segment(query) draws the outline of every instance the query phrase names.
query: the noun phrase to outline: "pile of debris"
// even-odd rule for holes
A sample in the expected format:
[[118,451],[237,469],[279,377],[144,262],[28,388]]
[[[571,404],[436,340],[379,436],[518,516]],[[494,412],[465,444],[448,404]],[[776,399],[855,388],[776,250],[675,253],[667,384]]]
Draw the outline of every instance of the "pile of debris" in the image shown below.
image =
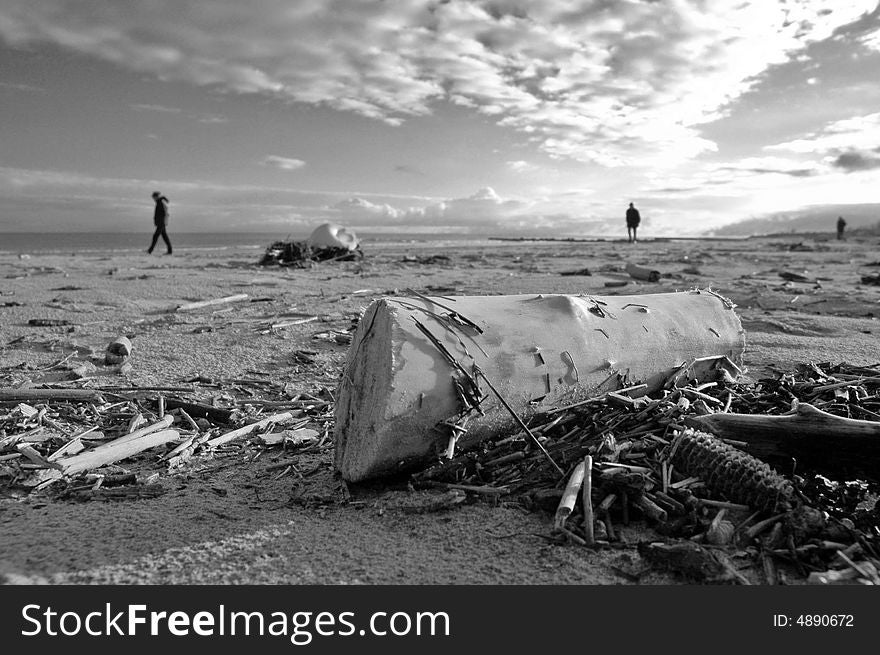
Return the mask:
[[[521,432],[485,443],[412,475],[411,482],[416,488],[438,488],[484,498],[512,497],[529,508],[556,511],[551,539],[596,547],[628,547],[618,528],[639,517],[648,521],[670,541],[639,544],[639,551],[649,563],[673,569],[698,581],[730,580],[749,583],[743,571],[754,566],[771,585],[784,580],[780,562],[814,583],[856,582],[880,585],[880,509],[878,495],[877,441],[880,437],[880,368],[810,363],[791,373],[753,382],[720,381],[663,390],[649,398],[640,384],[533,416]],[[816,421],[816,413],[822,414],[819,427],[830,439],[843,430],[855,443],[842,445],[826,440],[814,454],[809,431],[797,424],[795,430],[802,438],[773,444],[761,438],[758,422],[796,421],[805,412],[804,423]],[[726,426],[740,424],[744,415],[753,442],[716,436]],[[780,473],[749,453],[750,448],[776,464]],[[645,571],[619,573],[636,580]],[[865,423],[874,434],[858,438]],[[833,451],[856,448],[863,456]]]
[[[332,395],[325,389],[323,394],[298,393],[263,380],[240,379],[217,382],[201,377],[191,380],[193,387],[136,388],[130,387],[0,389],[0,493],[7,498],[40,492],[60,499],[107,500],[154,497],[166,492],[162,478],[226,457],[253,454],[252,461],[269,449],[278,451],[280,462],[269,463],[268,470],[279,471],[278,477],[291,473],[307,476],[296,467],[302,455],[314,454],[316,460],[331,447],[330,432],[332,421]],[[206,390],[219,387],[243,391],[239,400],[224,391],[225,406],[184,397],[205,395]]]
[[258,263],[263,266],[270,265],[289,266],[301,268],[309,268],[313,262],[338,261],[351,261],[363,258],[363,252],[359,246],[353,250],[347,248],[327,246],[314,246],[305,241],[278,241],[270,245]]
[[283,266],[310,267],[313,262],[332,261],[347,261],[361,259],[363,255],[357,235],[352,231],[340,225],[325,223],[317,227],[306,241],[278,241],[269,246],[259,264],[264,265],[274,264]]

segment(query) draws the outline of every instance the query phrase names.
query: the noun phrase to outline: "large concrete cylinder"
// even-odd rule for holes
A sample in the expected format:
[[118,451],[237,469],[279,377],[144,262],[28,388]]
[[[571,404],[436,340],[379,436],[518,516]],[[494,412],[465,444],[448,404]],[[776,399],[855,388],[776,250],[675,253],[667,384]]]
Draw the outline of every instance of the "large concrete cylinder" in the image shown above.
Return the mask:
[[[397,298],[379,298],[368,307],[355,332],[336,399],[335,464],[346,480],[354,482],[406,469],[446,450],[450,435],[448,424],[468,414],[466,441],[471,442],[508,430],[517,423],[489,387],[493,386],[521,419],[556,405],[578,401],[627,384],[644,383],[656,391],[676,368],[698,357],[725,356],[739,365],[745,344],[742,326],[730,302],[709,290],[687,292],[624,296],[529,295]],[[473,395],[483,396],[476,412]]]

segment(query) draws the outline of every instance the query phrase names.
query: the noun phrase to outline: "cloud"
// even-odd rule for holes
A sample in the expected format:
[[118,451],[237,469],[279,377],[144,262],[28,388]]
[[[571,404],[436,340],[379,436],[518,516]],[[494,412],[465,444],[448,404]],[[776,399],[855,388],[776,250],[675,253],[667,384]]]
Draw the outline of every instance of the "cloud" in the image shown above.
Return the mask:
[[795,153],[819,154],[850,149],[880,147],[880,112],[866,115],[853,117],[828,123],[820,129],[805,135],[801,138],[781,143],[765,146],[767,150],[787,151]]
[[206,115],[201,115],[197,118],[198,122],[205,124],[223,124],[227,123],[229,119],[224,116],[212,114],[204,114]]
[[809,162],[797,157],[769,156],[747,157],[736,160],[707,163],[685,175],[674,176],[661,173],[656,173],[650,176],[651,183],[645,188],[649,196],[673,196],[679,199],[688,197],[695,198],[711,194],[748,197],[756,192],[808,178],[812,178],[830,172],[830,167],[820,162]]
[[456,228],[468,232],[476,232],[499,228],[517,229],[524,225],[530,227],[534,224],[534,203],[525,201],[501,198],[492,187],[482,187],[468,197],[452,198],[416,206],[396,206],[386,203],[375,203],[359,197],[348,198],[327,208],[338,221],[357,226],[377,225],[390,226],[409,226],[431,231],[441,225],[447,228]]
[[523,173],[536,170],[539,168],[535,165],[523,160],[513,160],[506,162],[506,166],[511,170],[518,173]]
[[806,163],[796,159],[781,157],[747,157],[732,163],[726,163],[714,166],[707,167],[717,172],[730,172],[734,177],[751,174],[766,175],[781,175],[798,178],[809,177],[820,174],[821,166],[814,164]]
[[418,176],[425,176],[425,172],[423,170],[416,166],[405,164],[394,165],[394,171],[401,173]]
[[862,171],[880,168],[880,155],[876,152],[864,152],[852,150],[847,152],[842,153],[833,160],[832,165],[846,171]]
[[181,108],[169,107],[161,105],[151,104],[133,104],[129,106],[136,111],[147,111],[165,113],[181,113]]
[[275,155],[269,155],[262,160],[261,165],[268,166],[290,171],[299,169],[305,166],[306,162],[299,159],[283,157]]
[[866,47],[870,49],[880,51],[880,30],[876,30],[865,34],[861,37],[860,42]]
[[341,218],[357,223],[369,223],[377,219],[394,222],[403,217],[405,212],[399,210],[386,203],[378,204],[359,197],[351,197],[337,203],[328,209],[337,212]]
[[[162,105],[137,103],[129,106],[134,110],[140,112],[153,112],[163,114],[182,114],[182,109],[175,107],[170,107]],[[188,114],[187,117],[204,124],[222,124],[228,122],[227,118],[223,116],[215,114]]]
[[[260,93],[351,112],[393,125],[429,113],[441,99],[477,111],[520,133],[553,156],[617,166],[631,164],[664,165],[713,151],[716,145],[700,135],[700,126],[723,115],[730,103],[754,86],[771,67],[805,55],[806,49],[875,8],[876,0],[802,0],[787,3],[753,0],[732,3],[567,1],[539,3],[487,0],[352,3],[341,0],[255,0],[247,4],[234,0],[115,3],[68,0],[5,0],[0,11],[0,37],[14,46],[48,42],[167,80],[183,81],[239,93]],[[872,47],[877,38],[867,36],[863,42]]]
[[26,92],[31,93],[47,93],[45,88],[29,84],[4,82],[0,81],[0,88]]
[[821,163],[827,171],[842,171],[849,173],[865,171],[880,168],[880,112],[866,115],[853,117],[828,123],[820,129],[795,140],[768,146],[764,149],[775,151],[784,151],[821,158]]

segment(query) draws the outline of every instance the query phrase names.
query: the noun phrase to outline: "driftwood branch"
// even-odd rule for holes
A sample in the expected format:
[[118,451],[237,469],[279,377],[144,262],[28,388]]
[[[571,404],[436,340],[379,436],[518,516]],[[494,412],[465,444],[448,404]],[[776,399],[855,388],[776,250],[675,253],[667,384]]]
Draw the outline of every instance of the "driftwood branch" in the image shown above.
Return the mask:
[[155,432],[170,427],[174,421],[174,417],[169,414],[165,414],[161,419],[154,423],[135,430],[114,440],[100,447],[107,447],[124,443],[138,439],[150,433]]
[[0,390],[0,401],[11,401],[33,403],[47,401],[103,402],[103,395],[98,391],[87,389],[15,389],[5,388]]
[[189,402],[170,397],[165,399],[165,406],[166,410],[182,409],[191,417],[200,418],[205,418],[217,423],[229,423],[235,410],[220,408],[205,404],[199,403]]
[[54,463],[61,467],[61,472],[65,475],[70,475],[116,462],[125,459],[148,449],[176,440],[179,436],[178,430],[166,429],[147,433],[133,438],[128,438],[130,435],[74,456],[60,459]]
[[833,473],[860,474],[875,480],[880,479],[880,422],[851,419],[833,415],[801,402],[793,413],[782,415],[756,415],[719,413],[685,418],[685,423],[694,428],[710,432],[722,438],[746,442],[750,453],[762,459],[789,460],[793,457],[803,464]]
[[176,308],[176,311],[181,312],[191,311],[205,307],[242,301],[248,299],[248,294],[236,294],[230,296],[202,301],[194,302],[181,305]]
[[240,437],[245,436],[258,429],[264,428],[271,423],[284,423],[294,418],[293,414],[289,412],[282,412],[270,416],[257,422],[242,427],[231,431],[207,441],[207,447],[212,448],[227,443]]
[[661,275],[659,271],[648,268],[632,263],[628,263],[626,267],[626,272],[632,277],[636,279],[652,282],[660,282]]

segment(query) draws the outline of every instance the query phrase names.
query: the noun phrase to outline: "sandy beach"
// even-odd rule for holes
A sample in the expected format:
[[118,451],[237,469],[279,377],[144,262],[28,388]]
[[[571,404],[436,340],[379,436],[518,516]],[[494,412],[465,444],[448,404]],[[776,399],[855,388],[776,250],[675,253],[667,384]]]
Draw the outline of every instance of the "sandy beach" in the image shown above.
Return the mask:
[[[76,387],[156,388],[158,393],[255,412],[263,396],[314,399],[318,409],[302,414],[319,433],[332,430],[327,419],[348,347],[347,337],[360,312],[375,298],[414,291],[443,296],[536,293],[643,294],[709,287],[734,301],[746,332],[745,375],[756,379],[812,361],[866,365],[880,361],[880,286],[861,284],[861,277],[878,271],[880,238],[855,235],[840,242],[829,236],[794,235],[736,240],[649,240],[638,242],[464,241],[439,247],[405,243],[380,248],[366,241],[362,261],[319,263],[308,269],[256,265],[261,253],[252,250],[176,251],[173,256],[44,254],[2,255],[0,264],[0,387],[68,380],[72,369],[91,362]],[[615,570],[638,565],[637,543],[652,536],[646,525],[635,523],[621,531],[631,547],[595,551],[547,541],[553,517],[511,502],[469,501],[448,512],[418,513],[406,510],[434,492],[377,484],[346,488],[333,470],[332,444],[326,439],[322,447],[297,458],[301,479],[275,465],[290,458],[281,446],[225,449],[211,457],[198,456],[173,472],[150,451],[110,468],[152,478],[162,487],[161,496],[120,500],[57,498],[51,486],[34,493],[3,483],[0,504],[0,576],[13,583],[256,584],[631,584]],[[123,375],[102,364],[106,345],[122,334],[132,342],[131,370]],[[629,261],[656,268],[663,275],[657,284],[632,279],[622,270]],[[188,312],[174,311],[181,304],[247,293],[247,299]],[[653,571],[642,578],[641,584],[684,583],[678,576]],[[34,326],[32,319],[58,319],[66,325]],[[780,272],[801,273],[806,281],[791,281]]]

